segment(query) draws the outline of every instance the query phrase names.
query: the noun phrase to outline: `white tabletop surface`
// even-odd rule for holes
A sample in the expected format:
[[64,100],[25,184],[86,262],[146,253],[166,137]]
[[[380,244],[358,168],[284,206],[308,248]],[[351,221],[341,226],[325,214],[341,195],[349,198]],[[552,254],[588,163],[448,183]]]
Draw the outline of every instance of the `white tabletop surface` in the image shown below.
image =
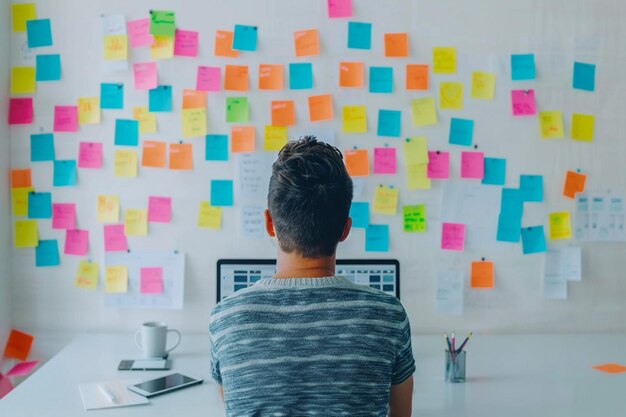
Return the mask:
[[[467,382],[458,384],[445,383],[443,377],[444,344],[442,336],[419,336],[412,338],[417,367],[413,403],[413,416],[530,417],[619,417],[626,416],[626,374],[606,374],[592,369],[593,365],[611,362],[626,363],[626,335],[533,335],[497,336],[475,335],[467,347]],[[173,366],[172,371],[116,371],[119,360],[140,357],[131,334],[84,334],[70,344],[0,401],[0,416],[14,417],[31,416],[61,416],[66,417],[92,415],[97,417],[112,416],[224,416],[224,410],[215,385],[209,378],[208,335],[183,335],[182,343],[171,355]],[[105,410],[84,411],[78,389],[78,384],[125,378],[150,379],[178,371],[203,378],[204,384],[151,399],[150,405]]]

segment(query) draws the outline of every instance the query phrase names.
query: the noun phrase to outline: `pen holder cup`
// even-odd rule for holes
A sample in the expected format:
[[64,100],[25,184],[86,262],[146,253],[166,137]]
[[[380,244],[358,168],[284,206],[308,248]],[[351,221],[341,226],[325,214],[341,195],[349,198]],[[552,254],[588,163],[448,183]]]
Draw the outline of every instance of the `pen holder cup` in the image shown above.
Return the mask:
[[456,354],[452,354],[449,350],[445,350],[445,381],[447,382],[456,383],[465,382],[466,374],[466,351],[462,351]]

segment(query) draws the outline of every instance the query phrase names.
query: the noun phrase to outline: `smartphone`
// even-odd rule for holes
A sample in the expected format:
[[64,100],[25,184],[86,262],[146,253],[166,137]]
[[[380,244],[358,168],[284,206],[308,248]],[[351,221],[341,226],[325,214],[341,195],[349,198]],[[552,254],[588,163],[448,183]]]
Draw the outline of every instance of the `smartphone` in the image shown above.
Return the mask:
[[167,370],[171,369],[171,360],[168,360],[157,358],[153,359],[129,360],[122,360],[118,366],[118,370]]
[[148,398],[174,391],[202,383],[203,380],[180,374],[180,373],[173,374],[151,380],[146,381],[142,383],[128,386],[129,390]]

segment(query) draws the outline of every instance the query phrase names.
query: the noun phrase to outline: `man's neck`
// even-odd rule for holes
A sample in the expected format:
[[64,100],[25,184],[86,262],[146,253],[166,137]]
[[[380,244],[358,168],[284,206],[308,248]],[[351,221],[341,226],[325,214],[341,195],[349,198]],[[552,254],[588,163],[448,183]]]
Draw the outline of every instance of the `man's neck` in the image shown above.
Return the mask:
[[278,252],[275,278],[319,278],[323,277],[334,276],[335,272],[335,255],[319,258],[307,258],[295,253],[285,253],[279,249]]

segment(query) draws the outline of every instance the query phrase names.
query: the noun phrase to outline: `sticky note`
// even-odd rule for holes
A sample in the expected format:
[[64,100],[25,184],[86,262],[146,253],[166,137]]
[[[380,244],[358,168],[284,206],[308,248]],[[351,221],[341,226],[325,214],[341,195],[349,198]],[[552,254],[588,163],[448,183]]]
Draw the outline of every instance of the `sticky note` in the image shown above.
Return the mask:
[[150,196],[148,202],[148,222],[169,223],[171,220],[171,198],[169,197]]
[[279,151],[286,144],[288,139],[287,134],[287,128],[283,126],[274,126],[266,125],[264,128],[264,140],[263,151]]
[[205,144],[205,160],[210,161],[228,161],[228,135],[210,134],[206,135]]
[[539,117],[541,134],[543,139],[552,138],[563,138],[563,129],[562,116],[560,111],[544,111],[539,113]]
[[231,129],[231,152],[236,153],[247,153],[254,152],[255,148],[255,126],[233,126]]
[[354,200],[351,204],[349,214],[352,220],[352,228],[367,228],[369,225],[369,203],[365,202],[354,202]]
[[174,55],[174,37],[163,36],[155,35],[153,42],[150,47],[150,57],[155,60],[171,59]]
[[11,74],[11,95],[20,94],[30,94],[35,92],[36,67],[25,66],[23,67],[12,67]]
[[400,137],[401,121],[401,111],[379,109],[378,115],[377,136]]
[[155,133],[157,130],[156,116],[152,113],[150,113],[147,107],[133,107],[133,119],[138,121],[139,125],[139,133]]
[[342,131],[345,133],[367,133],[367,124],[366,107],[358,105],[356,106],[343,106],[342,111]]
[[123,34],[119,34],[117,35],[107,35],[103,37],[103,56],[104,60],[109,61],[124,61],[128,59],[128,54],[127,35]]
[[352,0],[327,0],[327,4],[328,16],[329,18],[333,18],[352,17]]
[[137,177],[137,153],[133,150],[116,150],[114,156],[114,175],[122,177]]
[[408,33],[385,33],[384,36],[384,51],[385,57],[407,57],[409,53],[408,38]]
[[211,198],[210,203],[212,207],[233,206],[233,180],[211,180]]
[[27,333],[14,329],[12,329],[9,335],[3,354],[3,357],[15,359],[22,361],[26,360],[30,352],[34,337]]
[[536,113],[535,95],[533,89],[528,90],[511,90],[512,115],[516,116],[535,115]]
[[31,173],[31,169],[11,169],[11,188],[15,188],[28,187],[32,186]]
[[511,62],[511,75],[513,81],[524,80],[535,80],[535,71],[534,54],[512,54],[510,62]]
[[9,112],[8,121],[9,125],[26,124],[31,124],[33,120],[33,99],[29,97],[30,98],[9,98]]
[[344,150],[344,156],[345,164],[348,172],[350,176],[365,176],[369,175],[369,170],[368,151],[365,149],[359,149],[357,150]]
[[389,252],[389,225],[378,225],[370,224],[365,230],[365,252]]
[[463,251],[464,247],[465,235],[465,224],[443,222],[442,226],[441,249],[459,251]]
[[157,66],[156,62],[147,62],[143,63],[137,63],[133,64],[134,84],[136,90],[149,90],[157,88],[158,84]]
[[474,120],[455,118],[451,118],[451,122],[449,134],[449,143],[458,145],[467,146],[471,146],[472,142],[473,134]]
[[66,230],[66,234],[64,250],[64,254],[68,255],[72,255],[85,256],[88,254],[88,249],[89,231],[87,230],[71,229],[73,230]]
[[204,136],[207,132],[207,125],[206,108],[193,108],[191,109],[183,109],[181,114],[182,134],[182,138],[188,138]]
[[247,123],[249,120],[249,105],[247,97],[226,97],[226,121],[230,123]]
[[369,93],[391,93],[393,88],[393,67],[370,67],[369,72]]
[[74,286],[78,288],[85,289],[95,290],[97,288],[98,276],[99,268],[97,263],[95,263],[84,261],[79,261],[76,274],[74,281]]
[[530,254],[537,253],[546,252],[546,244],[543,225],[539,225],[541,226],[525,227],[521,229],[521,233],[523,249],[523,254]]
[[407,188],[411,190],[426,189],[430,189],[432,186],[431,180],[427,177],[427,164],[408,164],[407,167]]
[[128,270],[126,266],[107,266],[105,269],[105,293],[126,293],[128,290]]
[[521,193],[519,189],[511,189],[503,188],[502,190],[500,214],[498,218],[497,241],[514,242],[518,242],[520,237],[521,223],[523,208],[523,201]]
[[140,294],[158,294],[163,293],[163,267],[144,267],[140,269]]
[[116,119],[115,130],[115,145],[120,146],[137,146],[139,137],[139,123],[137,120],[125,119]]
[[380,186],[376,187],[374,195],[373,210],[374,213],[389,215],[395,215],[397,212],[397,207],[399,194],[399,190],[395,188]]
[[145,236],[148,234],[147,211],[146,209],[126,209],[124,215],[124,230],[126,236]]
[[175,31],[174,50],[174,56],[180,56],[193,57],[197,56],[198,46],[198,31],[192,31],[176,29]]
[[571,171],[567,171],[566,174],[563,191],[563,195],[574,200],[576,193],[584,192],[586,179],[586,175],[581,173]]
[[506,169],[506,159],[500,158],[494,158],[484,157],[484,175],[481,183],[491,185],[505,185]]
[[60,264],[59,257],[58,246],[57,239],[51,240],[40,240],[38,245],[36,249],[35,258],[35,263],[36,267],[41,267],[56,266]]
[[519,194],[522,201],[535,202],[539,202],[543,201],[543,175],[520,175],[520,181]]
[[290,126],[295,124],[295,106],[293,100],[283,100],[279,101],[271,101],[271,120],[273,126]]
[[289,63],[289,88],[293,90],[305,89],[309,89],[313,88],[313,72],[311,63]]
[[172,90],[171,86],[167,85],[161,85],[153,89],[149,90],[149,112],[172,112]]
[[408,206],[403,206],[403,231],[411,233],[413,232],[422,233],[426,231],[427,224],[426,217],[426,209],[424,204],[418,204],[420,205]]
[[41,192],[37,193],[33,191],[28,194],[28,217],[34,219],[47,219],[52,217],[51,193],[47,193]]
[[593,366],[592,368],[602,372],[613,374],[623,373],[626,372],[626,366],[614,363],[605,363],[607,364],[597,365]]
[[470,282],[470,288],[480,288],[489,289],[494,288],[494,263],[490,261],[477,261],[471,263]]
[[406,67],[405,86],[406,90],[428,90],[429,86],[429,80],[428,65],[422,64],[407,64]]
[[99,97],[84,97],[78,99],[78,103],[77,107],[78,111],[78,120],[79,124],[96,124],[100,123],[101,116],[100,113]]
[[201,202],[198,215],[198,227],[206,228],[211,229],[221,229],[221,223],[222,211],[221,207],[213,207],[207,202]]
[[106,15],[102,14],[101,17],[102,30],[102,34],[105,35],[126,34],[126,25],[125,16],[120,14],[116,15]]
[[461,152],[461,177],[471,179],[483,179],[484,175],[484,154],[481,152]]
[[327,120],[332,120],[334,116],[333,115],[333,111],[332,94],[324,94],[322,95],[308,96],[309,120],[312,122]]
[[440,88],[439,105],[440,109],[457,110],[461,110],[463,107],[463,84],[459,82],[440,82]]
[[183,93],[182,106],[183,110],[188,109],[206,109],[206,92],[189,89],[183,89]]
[[35,367],[36,367],[39,362],[38,359],[34,361],[23,362],[15,364],[7,373],[6,376],[24,376],[30,374]]
[[319,55],[320,51],[318,32],[317,29],[310,29],[308,30],[303,30],[294,32],[294,39],[295,55],[296,57],[309,56]]
[[256,26],[251,26],[235,24],[232,49],[240,51],[255,51],[257,48],[257,32],[258,30]]
[[22,32],[26,31],[26,22],[30,20],[36,19],[36,8],[35,3],[18,3],[11,5],[12,15],[12,24],[13,32]]
[[202,66],[198,66],[196,82],[196,90],[201,91],[206,91],[215,92],[220,91],[221,85],[221,67]]
[[348,48],[355,49],[371,49],[371,31],[372,25],[371,23],[357,22],[348,22]]
[[27,216],[28,212],[28,196],[30,192],[34,190],[32,187],[24,187],[20,188],[11,188],[12,213],[14,217]]
[[193,167],[193,149],[191,143],[169,143],[169,151],[170,155],[169,162],[169,169],[174,170],[191,170]]
[[26,21],[27,41],[28,48],[43,47],[52,45],[52,37],[50,19],[35,19]]
[[571,123],[572,127],[571,132],[572,138],[573,140],[584,141],[590,142],[593,141],[594,129],[594,120],[595,120],[593,115],[579,114],[573,114]]
[[72,186],[76,185],[77,181],[77,170],[76,172],[77,165],[76,160],[54,160],[53,182],[53,186]]
[[563,212],[553,212],[549,214],[549,236],[550,240],[571,239],[571,228],[570,213],[567,211]]
[[404,160],[407,165],[412,164],[427,164],[429,161],[429,155],[427,147],[427,139],[423,136],[414,137],[408,138],[404,141],[403,146]]
[[220,57],[238,57],[239,52],[232,48],[234,33],[231,31],[217,30],[215,36],[214,51],[214,55]]
[[427,170],[427,177],[431,179],[449,179],[449,152],[433,151],[428,151],[429,159]]
[[31,134],[30,139],[30,158],[32,162],[51,161],[55,159],[54,143],[53,134],[49,133],[42,134]]
[[150,18],[143,18],[127,22],[127,30],[129,42],[132,48],[136,48],[146,46],[150,46],[154,39],[150,32]]
[[595,70],[596,66],[593,64],[578,62],[574,62],[573,73],[573,82],[572,84],[574,89],[577,89],[589,91],[594,91],[595,87]]
[[456,66],[456,48],[452,47],[433,47],[433,73],[438,74],[456,74],[457,69]]
[[495,86],[495,74],[491,73],[481,72],[472,72],[471,97],[476,99],[493,100],[494,96]]
[[100,91],[100,105],[101,109],[123,109],[124,95],[124,85],[120,83],[102,83]]
[[46,54],[42,55],[36,55],[36,81],[55,81],[61,79],[61,63],[59,54]]
[[149,30],[150,34],[155,35],[171,37],[175,37],[175,12],[167,10],[150,10],[150,28]]
[[259,64],[259,77],[258,84],[260,90],[281,90],[283,87],[283,68],[282,64]]
[[78,111],[77,106],[54,106],[54,132],[76,132],[78,129]]
[[145,167],[150,167],[161,168],[165,167],[166,161],[166,143],[159,141],[144,141],[143,145],[142,156],[142,160],[141,165]]
[[460,271],[450,271],[440,270],[437,274],[437,278],[435,298],[435,311],[441,314],[446,314],[459,316],[463,314],[464,300],[464,274]]
[[16,220],[15,222],[14,243],[16,248],[25,248],[36,247],[38,244],[38,233],[37,224],[36,220]]
[[225,74],[224,89],[234,91],[246,91],[249,89],[248,74],[248,66],[242,65],[225,65]]
[[361,62],[340,62],[339,67],[339,82],[340,87],[345,87],[356,88],[363,87],[364,83],[364,64]]
[[68,229],[72,230],[76,228],[75,216],[76,210],[76,205],[67,203],[56,203],[52,205],[52,229]]
[[374,174],[396,174],[396,148],[374,148]]
[[125,232],[125,224],[115,224],[111,225],[104,225],[104,242],[105,252],[112,252],[119,251],[126,252],[128,249],[127,244],[127,240]]

